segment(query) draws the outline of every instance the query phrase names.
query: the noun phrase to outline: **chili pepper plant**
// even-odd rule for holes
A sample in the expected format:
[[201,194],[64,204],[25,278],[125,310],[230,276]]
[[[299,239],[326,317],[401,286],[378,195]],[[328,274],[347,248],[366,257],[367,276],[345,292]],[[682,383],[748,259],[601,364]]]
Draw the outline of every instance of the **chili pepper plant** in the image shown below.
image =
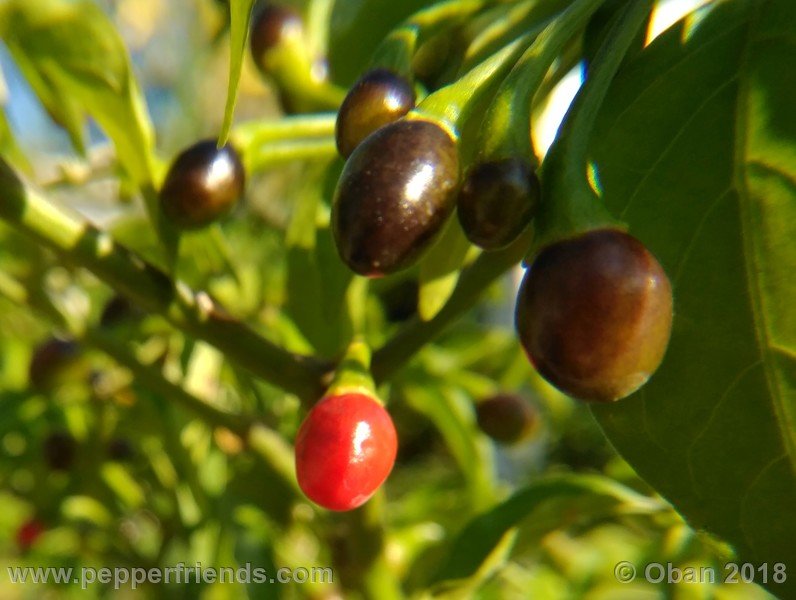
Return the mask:
[[[702,0],[669,19],[678,2],[648,0],[228,0],[0,0],[0,504],[0,562],[13,566],[263,568],[269,581],[145,583],[137,591],[146,597],[257,598],[509,598],[652,597],[793,598],[796,593],[796,108],[796,4],[791,0]],[[91,597],[119,597],[107,581],[81,591]],[[48,583],[50,597],[71,597],[74,585]],[[0,572],[0,597],[20,594]],[[289,584],[274,581],[280,567],[295,574]]]

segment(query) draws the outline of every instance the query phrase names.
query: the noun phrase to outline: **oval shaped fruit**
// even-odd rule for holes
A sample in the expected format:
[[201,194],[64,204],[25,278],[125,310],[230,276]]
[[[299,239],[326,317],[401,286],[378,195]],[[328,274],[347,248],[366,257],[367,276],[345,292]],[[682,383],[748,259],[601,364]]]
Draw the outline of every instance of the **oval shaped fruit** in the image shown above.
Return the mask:
[[54,431],[45,438],[43,445],[43,453],[45,461],[50,469],[60,471],[65,471],[70,469],[74,461],[77,448],[77,441],[68,433],[64,431]]
[[271,71],[266,58],[269,51],[292,40],[300,40],[303,36],[304,25],[301,15],[293,7],[271,4],[267,4],[253,17],[250,35],[250,48],[254,62],[262,72],[267,73]]
[[243,193],[245,182],[245,171],[239,156],[230,144],[218,149],[215,139],[207,139],[196,143],[179,154],[170,166],[160,193],[161,206],[164,213],[177,227],[184,229],[192,229],[204,227],[229,212],[234,206]]
[[111,297],[104,306],[100,316],[99,323],[101,327],[108,328],[115,327],[126,322],[131,322],[139,317],[143,316],[143,312],[138,306],[134,304],[127,298],[118,294]]
[[495,250],[505,247],[518,238],[534,216],[539,201],[540,189],[539,181],[528,161],[518,157],[477,163],[465,175],[457,201],[457,213],[464,232],[470,241],[485,250]]
[[343,261],[358,274],[374,277],[392,273],[411,266],[431,243],[453,210],[459,175],[458,153],[455,142],[442,127],[430,121],[403,119],[387,125],[366,138],[354,151],[345,165],[336,189],[332,212],[332,227],[337,247]]
[[605,402],[624,398],[641,387],[660,365],[670,338],[673,302],[670,282],[657,260],[637,239],[619,230],[603,229],[590,231],[577,237],[555,243],[542,249],[526,273],[518,295],[516,309],[516,327],[522,344],[530,359],[542,376],[566,394],[580,399]]
[[402,77],[386,69],[374,69],[364,74],[351,88],[345,98],[338,112],[335,131],[337,147],[341,155],[347,158],[364,139],[377,130],[407,114],[415,105],[415,95],[411,83]]
[[107,445],[107,454],[110,459],[114,461],[118,461],[122,462],[131,460],[135,455],[135,450],[131,441],[126,438],[117,437],[110,440]]
[[347,393],[323,398],[310,411],[298,431],[295,446],[295,458],[298,484],[310,500],[330,510],[341,511],[354,509],[367,501],[387,478],[393,466],[397,450],[397,436],[390,414],[372,397],[359,393]]
[[38,346],[34,350],[29,367],[29,381],[34,387],[44,390],[48,390],[57,385],[71,365],[75,364],[80,354],[80,347],[75,341],[50,338]]
[[505,444],[514,444],[528,438],[538,429],[539,421],[538,414],[526,400],[517,394],[501,393],[485,399],[476,404],[476,414],[479,427],[486,435],[498,442]]
[[17,530],[16,535],[16,542],[18,547],[21,552],[27,552],[32,546],[45,531],[45,527],[42,522],[35,518],[31,518],[23,523]]

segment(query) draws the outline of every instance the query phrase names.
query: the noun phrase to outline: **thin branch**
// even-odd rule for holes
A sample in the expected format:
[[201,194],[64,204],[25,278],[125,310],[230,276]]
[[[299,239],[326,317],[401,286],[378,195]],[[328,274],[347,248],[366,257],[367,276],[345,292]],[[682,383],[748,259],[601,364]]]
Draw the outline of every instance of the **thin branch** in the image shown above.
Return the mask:
[[476,259],[471,266],[463,271],[453,293],[439,313],[426,323],[416,316],[405,324],[398,332],[379,349],[374,352],[372,360],[372,372],[377,384],[387,380],[402,367],[426,344],[433,340],[450,324],[475,305],[481,294],[487,287],[520,261],[530,245],[530,234],[526,234],[507,248],[496,252],[485,252]]
[[[251,449],[258,456],[293,489],[298,491],[293,464],[293,452],[291,446],[276,432],[268,428],[253,417],[220,409],[195,396],[178,383],[166,379],[160,370],[141,361],[125,342],[119,340],[111,331],[98,327],[83,330],[78,336],[81,341],[103,352],[132,374],[136,381],[149,390],[194,414],[212,427],[225,427],[243,439]],[[41,289],[31,291],[14,278],[0,271],[0,296],[4,296],[15,304],[28,307],[58,326],[68,330],[73,328],[67,317],[46,295]]]
[[215,346],[230,361],[277,386],[304,399],[317,398],[322,391],[321,379],[328,369],[327,365],[312,358],[291,353],[264,338],[248,326],[227,314],[204,292],[196,292],[180,281],[172,282],[168,275],[133,252],[115,242],[110,235],[98,229],[83,218],[66,212],[25,186],[7,164],[0,159],[0,217],[16,228],[55,250],[61,259],[85,268],[123,295],[146,310],[162,314],[176,327],[191,336]]

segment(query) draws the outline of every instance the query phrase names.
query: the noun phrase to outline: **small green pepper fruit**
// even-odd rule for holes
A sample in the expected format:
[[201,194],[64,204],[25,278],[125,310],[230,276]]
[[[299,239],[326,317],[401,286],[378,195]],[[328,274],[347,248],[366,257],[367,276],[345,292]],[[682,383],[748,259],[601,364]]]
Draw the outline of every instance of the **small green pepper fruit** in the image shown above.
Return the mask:
[[543,377],[564,393],[582,400],[608,402],[626,397],[641,387],[656,370],[662,361],[670,338],[673,306],[671,284],[660,264],[641,242],[623,231],[612,229],[596,229],[549,245],[541,249],[526,273],[517,298],[516,311],[516,326],[521,342],[531,361]]

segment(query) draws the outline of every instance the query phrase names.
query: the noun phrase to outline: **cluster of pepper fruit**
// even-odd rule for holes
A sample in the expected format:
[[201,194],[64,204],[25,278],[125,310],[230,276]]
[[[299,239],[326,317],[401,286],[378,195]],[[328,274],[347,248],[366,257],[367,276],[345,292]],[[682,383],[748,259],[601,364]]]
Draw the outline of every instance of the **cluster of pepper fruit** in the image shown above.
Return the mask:
[[[452,128],[415,110],[415,87],[403,75],[380,68],[367,71],[350,89],[339,110],[336,125],[336,145],[346,161],[332,201],[332,230],[340,257],[355,273],[368,277],[384,277],[415,265],[455,212],[468,240],[486,252],[502,249],[517,241],[530,227],[545,190],[528,155],[483,156],[461,174],[457,138]],[[673,307],[671,284],[659,263],[640,241],[618,228],[596,228],[540,248],[526,272],[516,300],[516,329],[523,348],[539,373],[562,392],[587,401],[612,401],[628,396],[642,386],[661,363],[670,337]],[[295,441],[298,484],[311,500],[331,510],[350,510],[366,502],[388,477],[396,457],[397,437],[391,418],[374,394],[351,390],[335,391],[334,385],[306,416]],[[179,228],[201,228],[229,212],[243,193],[246,173],[233,146],[218,147],[213,139],[190,146],[173,161],[160,192],[163,213]],[[253,21],[251,45],[257,66],[266,71],[268,53],[303,26],[300,17],[290,9],[268,5]],[[487,432],[501,438],[500,420],[519,424],[503,441],[520,436],[532,419],[520,398],[501,396],[479,404],[479,422]]]

